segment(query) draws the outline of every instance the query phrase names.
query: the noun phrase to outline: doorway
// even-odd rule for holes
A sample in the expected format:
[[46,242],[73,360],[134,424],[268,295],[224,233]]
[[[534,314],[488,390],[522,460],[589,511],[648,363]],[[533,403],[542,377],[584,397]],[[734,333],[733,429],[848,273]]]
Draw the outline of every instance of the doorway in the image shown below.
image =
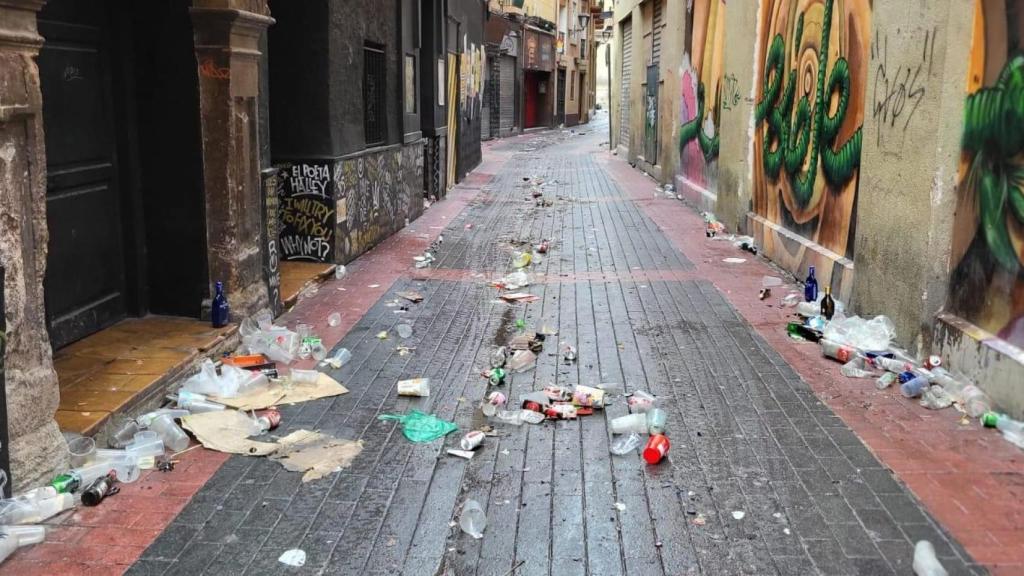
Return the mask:
[[39,30],[45,41],[38,57],[47,161],[47,222],[49,237],[45,294],[48,331],[55,350],[127,318],[152,312],[199,317],[202,300],[208,293],[197,77],[188,0],[137,3],[124,0],[50,0],[39,14]]
[[557,81],[558,86],[557,90],[556,123],[560,125],[565,125],[566,75],[566,70],[563,68],[558,68]]
[[525,128],[549,126],[552,112],[548,94],[551,73],[547,72],[527,70],[524,74],[525,104],[525,113],[524,124]]

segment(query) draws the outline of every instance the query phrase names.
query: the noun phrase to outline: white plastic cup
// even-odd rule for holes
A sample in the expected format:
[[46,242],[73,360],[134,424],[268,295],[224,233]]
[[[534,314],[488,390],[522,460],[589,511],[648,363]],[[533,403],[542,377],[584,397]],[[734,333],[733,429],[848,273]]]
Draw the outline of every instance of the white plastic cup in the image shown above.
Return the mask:
[[171,416],[167,414],[163,414],[154,419],[150,425],[151,430],[157,432],[160,436],[165,447],[172,452],[179,452],[188,448],[190,441],[189,436],[176,424]]
[[295,384],[315,384],[319,378],[319,372],[315,370],[292,369],[290,373],[291,381]]
[[640,434],[647,433],[648,429],[647,422],[647,415],[644,413],[638,413],[614,418],[611,422],[611,430],[613,434],[625,434],[633,432]]

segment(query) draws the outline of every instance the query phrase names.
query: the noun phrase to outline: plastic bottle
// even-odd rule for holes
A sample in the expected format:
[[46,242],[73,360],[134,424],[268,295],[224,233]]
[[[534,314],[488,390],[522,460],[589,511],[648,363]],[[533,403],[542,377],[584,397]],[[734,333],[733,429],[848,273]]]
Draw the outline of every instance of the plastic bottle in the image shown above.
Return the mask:
[[914,398],[920,396],[922,393],[929,385],[928,379],[923,376],[916,376],[916,377],[900,385],[901,394],[908,398]]
[[176,402],[179,407],[186,410],[194,414],[218,411],[223,411],[227,406],[208,400],[207,396],[185,390],[180,390],[176,398]]
[[20,547],[43,542],[45,540],[46,530],[44,526],[4,526],[0,528],[0,565],[15,551]]
[[872,360],[875,366],[897,374],[914,369],[916,367],[911,363],[905,362],[897,359],[880,356],[876,356]]
[[25,494],[9,500],[0,500],[0,525],[34,524],[42,522],[74,506],[74,498],[69,494],[58,493],[54,487],[49,486],[31,494]]
[[855,348],[843,345],[831,340],[823,339],[820,342],[823,355],[827,357],[835,359],[845,364],[851,361],[858,354]]
[[666,429],[667,419],[667,414],[661,408],[653,408],[646,413],[646,422],[649,434],[664,434]]
[[486,528],[487,522],[486,516],[481,506],[477,501],[470,499],[463,504],[459,517],[459,525],[463,532],[469,535],[475,539],[479,539],[483,538],[483,532]]
[[948,576],[947,572],[942,566],[936,556],[935,549],[929,541],[921,540],[915,544],[912,567],[914,572],[917,576]]
[[215,295],[213,299],[211,311],[211,320],[213,328],[219,328],[227,325],[229,318],[229,305],[224,292],[223,283],[219,281],[215,283]]
[[521,409],[512,411],[506,410],[499,410],[495,416],[499,420],[505,423],[520,426],[524,423],[536,424],[542,422],[545,418],[544,414],[534,411]]
[[810,266],[808,275],[805,281],[804,292],[806,302],[816,302],[818,298],[818,283],[815,274],[815,266]]
[[948,393],[956,398],[961,398],[964,390],[967,384],[953,376],[949,371],[941,367],[936,367],[931,370],[933,377],[933,382],[943,387]]
[[991,402],[985,393],[976,386],[969,385],[963,388],[961,395],[964,407],[968,415],[973,418],[977,418],[986,412],[991,411]]
[[1024,422],[1014,420],[1004,414],[1000,414],[993,412],[986,412],[982,417],[982,422],[985,427],[996,428],[1004,432],[1011,432],[1019,434],[1024,434]]
[[876,381],[876,388],[880,390],[886,389],[894,383],[897,379],[896,374],[887,371],[880,376]]
[[508,359],[507,349],[503,346],[497,348],[490,353],[490,364],[492,368],[503,368]]

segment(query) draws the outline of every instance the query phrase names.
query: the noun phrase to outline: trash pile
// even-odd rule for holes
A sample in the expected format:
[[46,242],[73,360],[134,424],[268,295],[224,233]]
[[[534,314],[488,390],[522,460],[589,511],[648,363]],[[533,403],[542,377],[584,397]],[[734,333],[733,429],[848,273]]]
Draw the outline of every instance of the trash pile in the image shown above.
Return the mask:
[[782,299],[782,306],[792,308],[800,320],[787,323],[787,331],[792,338],[819,343],[823,355],[843,363],[841,374],[853,378],[874,379],[877,390],[883,390],[898,385],[901,394],[908,399],[917,399],[920,405],[930,410],[940,410],[953,406],[962,414],[961,423],[967,425],[972,418],[980,418],[983,425],[999,429],[1006,440],[1024,450],[1024,423],[992,411],[991,401],[984,391],[964,377],[951,372],[943,366],[941,357],[933,354],[921,362],[893,344],[896,337],[895,325],[885,315],[867,319],[856,316],[846,317],[842,302],[834,300],[828,287],[820,294],[814,266],[810,266],[804,285],[804,294],[791,293]]
[[[268,312],[241,322],[242,348],[237,355],[224,357],[216,362],[208,359],[201,363],[199,372],[185,380],[177,391],[167,396],[165,406],[123,422],[109,438],[108,448],[98,448],[94,438],[78,436],[68,439],[70,469],[54,477],[49,485],[38,487],[10,499],[0,499],[0,563],[20,547],[44,541],[47,529],[39,523],[76,506],[96,506],[120,491],[120,485],[138,481],[143,470],[172,471],[179,455],[200,446],[213,450],[250,456],[265,456],[280,463],[285,469],[303,473],[304,483],[343,469],[362,451],[362,442],[346,440],[307,430],[297,430],[281,438],[254,440],[276,429],[283,422],[278,406],[345,394],[348,390],[324,372],[287,367],[297,358],[315,358],[325,366],[339,368],[351,358],[351,353],[342,347],[330,358],[320,339],[311,334],[311,326],[299,325],[296,331],[274,325]],[[7,479],[0,474],[0,494]],[[193,447],[189,433],[200,443]]]

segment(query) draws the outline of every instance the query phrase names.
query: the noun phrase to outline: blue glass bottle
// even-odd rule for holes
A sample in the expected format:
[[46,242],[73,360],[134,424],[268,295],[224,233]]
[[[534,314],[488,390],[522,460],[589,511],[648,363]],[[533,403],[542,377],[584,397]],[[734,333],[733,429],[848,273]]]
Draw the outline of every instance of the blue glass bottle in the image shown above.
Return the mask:
[[219,281],[215,283],[215,295],[212,304],[211,315],[212,327],[217,328],[222,327],[227,325],[229,317],[229,304],[224,294],[223,283]]
[[815,266],[809,266],[809,273],[805,281],[805,300],[808,302],[816,302],[818,298],[818,283],[815,274]]

